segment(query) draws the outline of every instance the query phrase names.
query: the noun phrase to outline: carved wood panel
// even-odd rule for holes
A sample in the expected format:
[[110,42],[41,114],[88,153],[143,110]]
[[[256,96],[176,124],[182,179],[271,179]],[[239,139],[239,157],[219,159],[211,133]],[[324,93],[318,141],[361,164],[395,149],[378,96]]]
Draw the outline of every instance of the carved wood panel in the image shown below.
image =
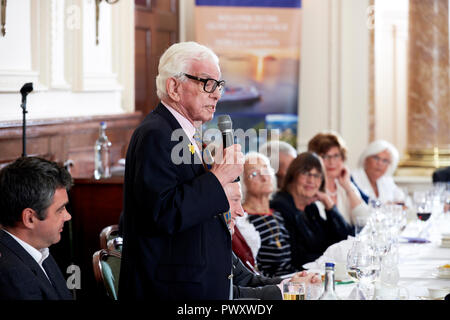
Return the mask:
[[[107,125],[106,133],[112,144],[111,157],[113,166],[121,158],[125,158],[128,143],[134,130],[141,120],[142,116],[140,112],[130,114],[99,116],[80,117],[65,119],[32,120],[27,122],[26,145],[27,156],[40,156],[55,161],[63,163],[68,160],[72,160],[74,164],[71,170],[72,177],[91,177],[94,169],[94,145],[98,135],[99,121],[106,121]],[[22,122],[17,121],[13,122],[0,122],[0,167],[15,160],[22,155]]]
[[135,8],[135,102],[136,110],[140,111],[145,115],[155,108],[159,100],[156,94],[156,88],[155,81],[158,71],[158,65],[161,54],[172,44],[178,41],[179,35],[178,0],[153,1],[147,0],[135,0],[136,7]]

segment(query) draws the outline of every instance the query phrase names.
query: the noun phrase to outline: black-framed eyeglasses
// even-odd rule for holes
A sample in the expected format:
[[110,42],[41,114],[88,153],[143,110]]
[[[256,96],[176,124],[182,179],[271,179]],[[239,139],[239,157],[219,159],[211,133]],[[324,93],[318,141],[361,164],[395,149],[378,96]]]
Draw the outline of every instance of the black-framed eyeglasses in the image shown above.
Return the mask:
[[209,93],[213,93],[218,87],[220,93],[223,93],[225,84],[225,80],[220,80],[220,81],[210,78],[202,78],[191,75],[184,73],[183,73],[187,78],[198,81],[202,82],[204,84],[203,88],[205,92]]

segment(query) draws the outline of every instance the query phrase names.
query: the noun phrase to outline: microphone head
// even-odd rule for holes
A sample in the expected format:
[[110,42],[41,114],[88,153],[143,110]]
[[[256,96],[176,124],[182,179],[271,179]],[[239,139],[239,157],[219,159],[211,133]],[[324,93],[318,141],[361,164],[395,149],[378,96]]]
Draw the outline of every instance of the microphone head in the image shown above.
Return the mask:
[[33,91],[33,83],[25,83],[22,87],[20,91],[20,92],[22,95],[26,95],[31,92]]
[[227,131],[228,130],[232,130],[232,124],[231,117],[228,115],[220,115],[218,118],[218,127],[221,132]]

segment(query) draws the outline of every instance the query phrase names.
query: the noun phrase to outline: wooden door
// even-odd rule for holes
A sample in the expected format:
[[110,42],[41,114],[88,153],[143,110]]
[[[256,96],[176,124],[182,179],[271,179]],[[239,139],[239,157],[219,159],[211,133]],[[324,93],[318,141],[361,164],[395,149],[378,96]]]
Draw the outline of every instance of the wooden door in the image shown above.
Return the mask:
[[135,0],[135,101],[136,111],[142,111],[144,116],[156,107],[159,100],[156,94],[156,86],[155,81],[158,71],[158,65],[160,56],[170,45],[179,41],[179,7],[178,0]]

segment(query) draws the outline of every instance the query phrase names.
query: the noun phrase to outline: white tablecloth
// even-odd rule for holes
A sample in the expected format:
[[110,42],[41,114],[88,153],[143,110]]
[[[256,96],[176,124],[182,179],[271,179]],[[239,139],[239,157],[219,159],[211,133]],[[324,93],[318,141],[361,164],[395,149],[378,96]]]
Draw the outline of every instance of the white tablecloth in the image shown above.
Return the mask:
[[[401,242],[399,245],[399,262],[400,280],[398,285],[406,287],[409,292],[409,300],[426,299],[429,295],[428,288],[449,288],[450,293],[450,279],[440,278],[438,275],[438,267],[446,264],[450,264],[450,248],[441,247],[441,235],[448,232],[450,228],[450,215],[432,220],[430,230],[429,243],[415,243]],[[336,285],[336,292],[341,299],[348,299],[349,295],[356,284],[342,284]],[[417,221],[411,221],[403,235],[411,236],[415,232],[414,228],[418,226]],[[309,265],[314,267],[314,264]]]

